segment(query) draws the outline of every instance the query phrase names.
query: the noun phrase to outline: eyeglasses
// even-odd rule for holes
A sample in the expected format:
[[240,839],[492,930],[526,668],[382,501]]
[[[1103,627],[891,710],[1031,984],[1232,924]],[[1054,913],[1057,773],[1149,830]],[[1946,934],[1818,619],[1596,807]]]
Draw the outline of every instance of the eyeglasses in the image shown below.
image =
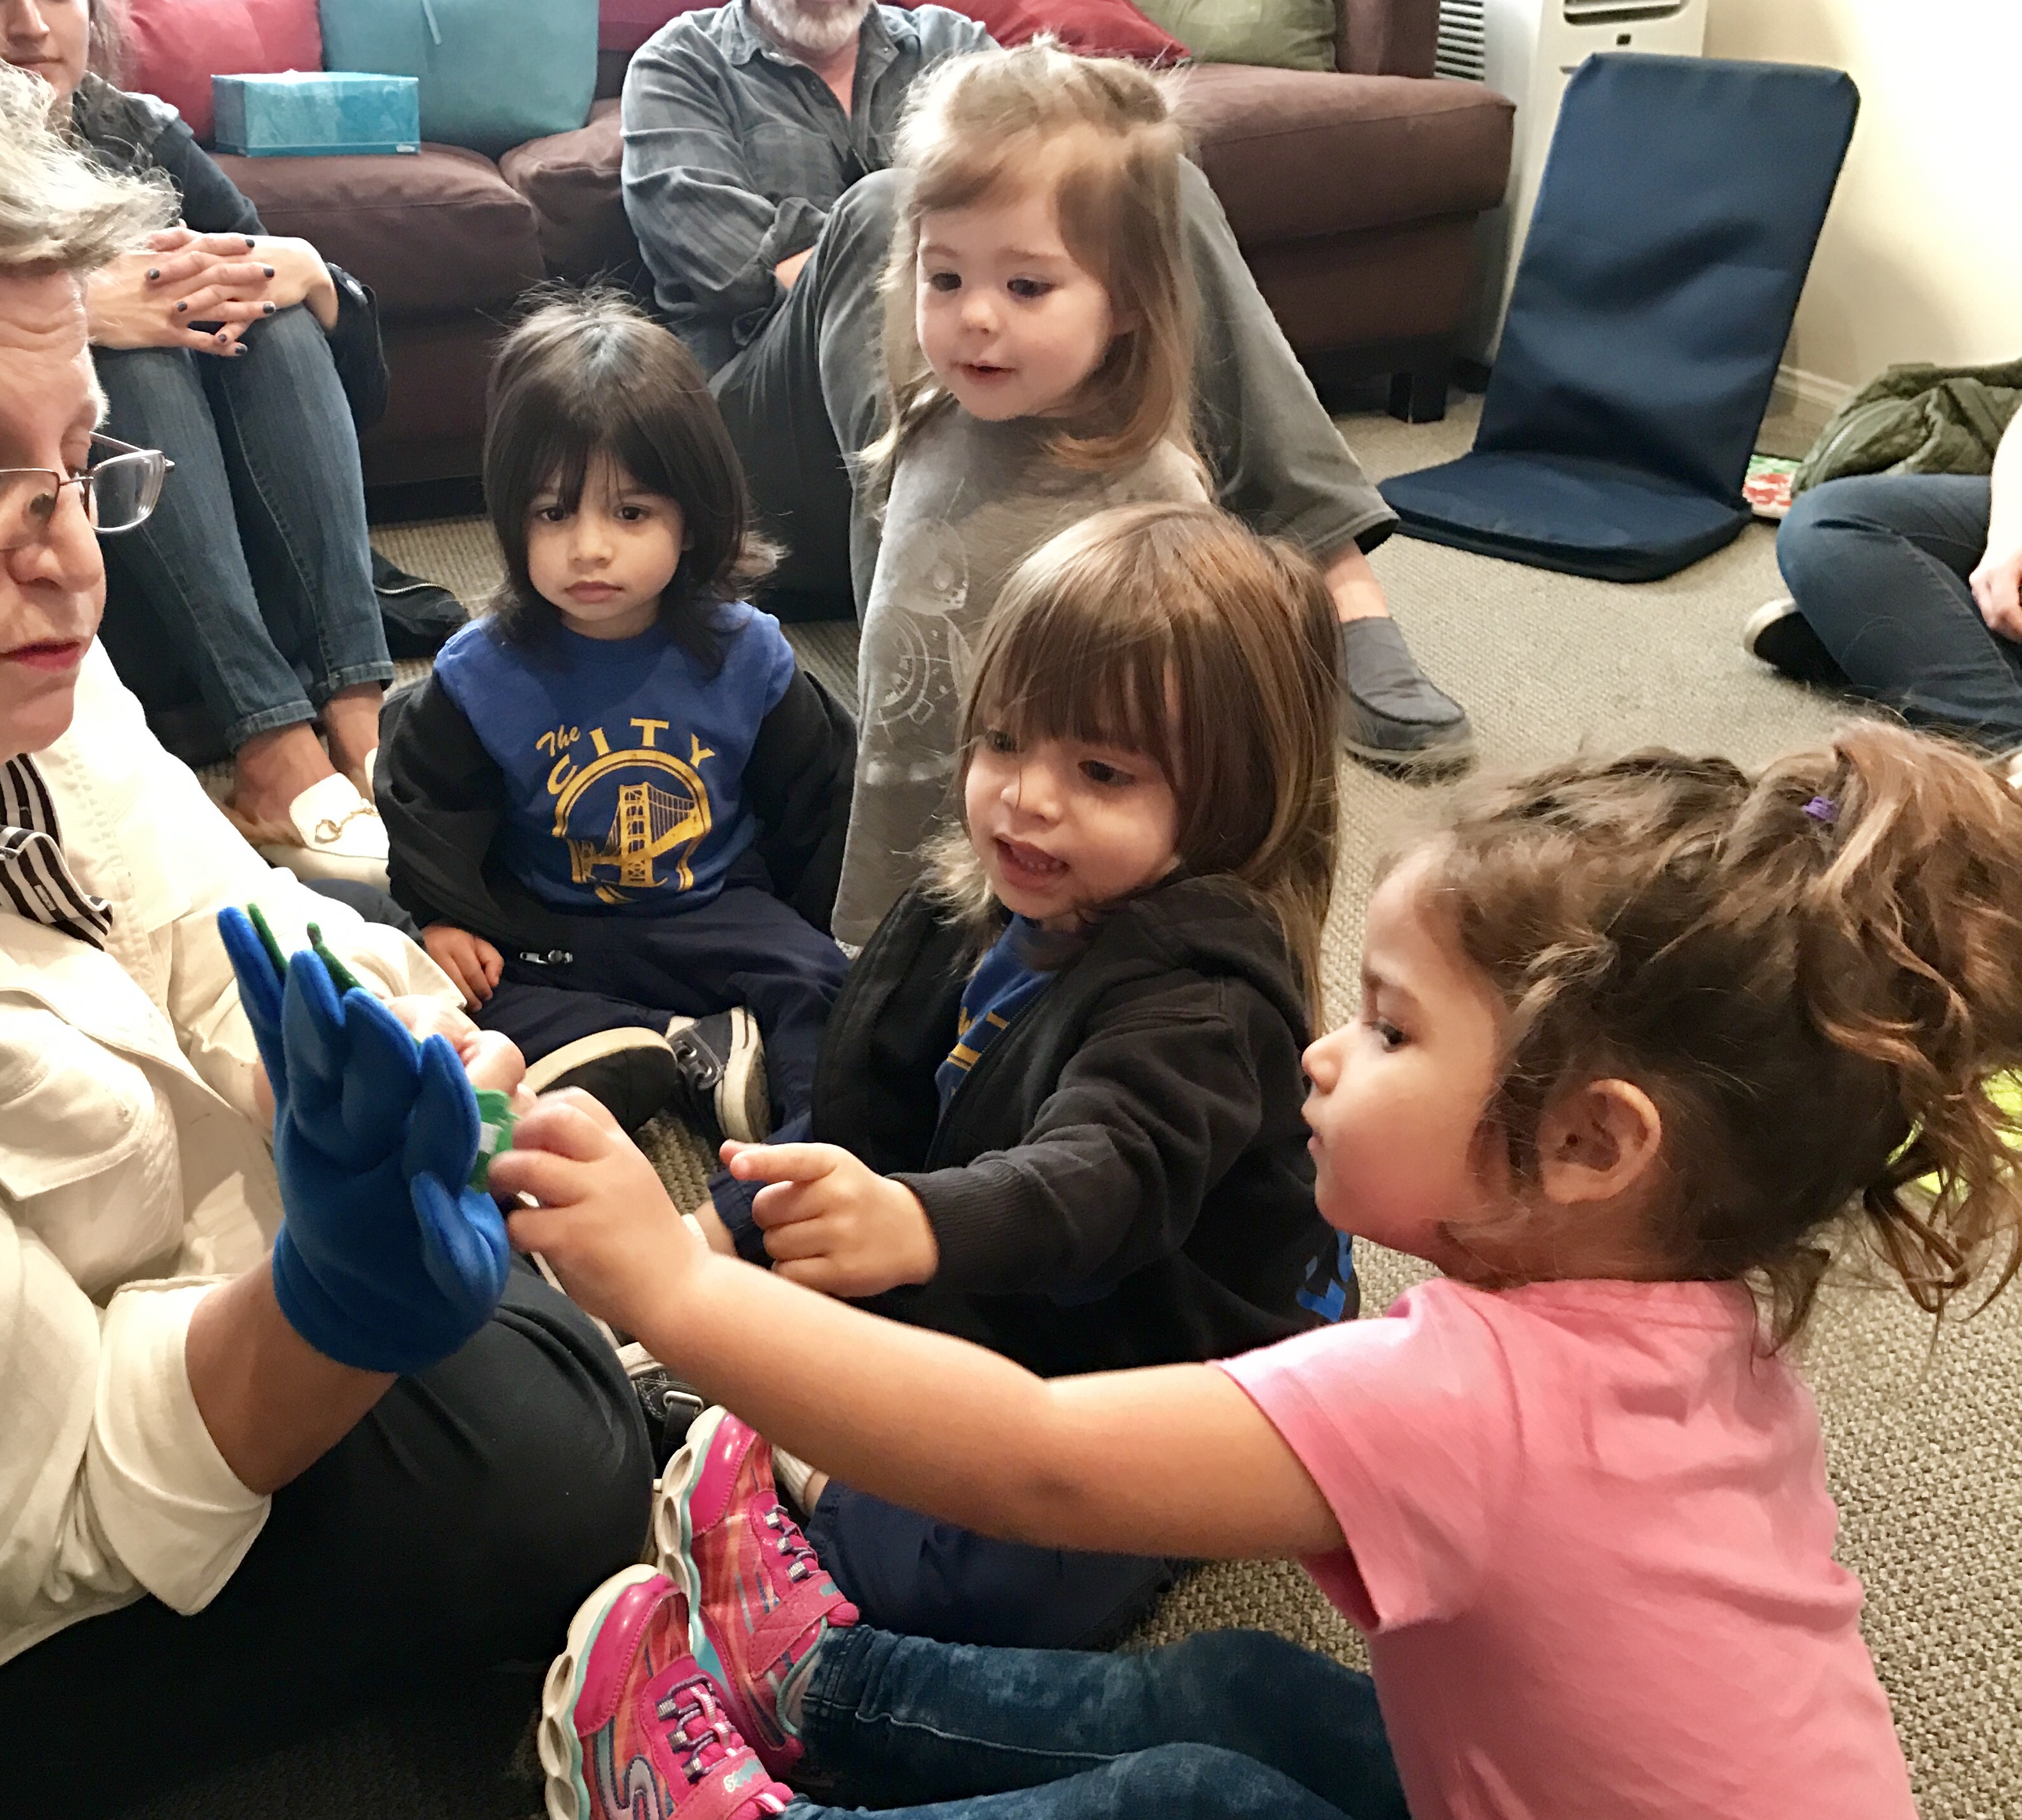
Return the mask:
[[48,537],[64,487],[76,486],[79,504],[100,536],[133,531],[149,516],[159,500],[164,480],[175,465],[159,450],[140,448],[94,433],[86,470],[69,476],[41,468],[0,469],[0,553],[11,552]]

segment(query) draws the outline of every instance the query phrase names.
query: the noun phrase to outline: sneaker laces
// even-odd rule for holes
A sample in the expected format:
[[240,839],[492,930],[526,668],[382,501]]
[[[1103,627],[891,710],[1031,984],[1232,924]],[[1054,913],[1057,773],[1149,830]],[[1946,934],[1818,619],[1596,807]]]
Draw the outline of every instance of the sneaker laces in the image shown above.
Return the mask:
[[740,1747],[743,1742],[727,1716],[706,1673],[699,1673],[675,1685],[657,1704],[656,1716],[668,1726],[667,1740],[681,1757],[682,1772],[691,1784],[699,1783]]
[[818,1556],[799,1526],[776,1498],[762,1518],[765,1525],[779,1537],[775,1549],[786,1564],[786,1577],[796,1584],[822,1570]]

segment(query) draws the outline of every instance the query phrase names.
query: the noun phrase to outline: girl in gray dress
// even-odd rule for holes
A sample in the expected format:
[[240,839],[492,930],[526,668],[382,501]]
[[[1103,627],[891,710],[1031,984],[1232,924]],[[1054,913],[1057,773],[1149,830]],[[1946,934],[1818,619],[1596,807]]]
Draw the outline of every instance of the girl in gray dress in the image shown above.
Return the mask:
[[920,874],[919,849],[952,812],[960,693],[971,647],[1009,573],[1054,534],[1111,505],[1210,498],[1189,429],[1195,297],[1178,205],[1181,136],[1157,80],[1137,65],[1035,45],[954,60],[922,83],[901,132],[896,167],[908,179],[888,276],[890,429],[867,454],[866,483],[883,494],[882,535],[866,610],[860,655],[860,740],[852,814],[833,929],[839,939],[860,945]]

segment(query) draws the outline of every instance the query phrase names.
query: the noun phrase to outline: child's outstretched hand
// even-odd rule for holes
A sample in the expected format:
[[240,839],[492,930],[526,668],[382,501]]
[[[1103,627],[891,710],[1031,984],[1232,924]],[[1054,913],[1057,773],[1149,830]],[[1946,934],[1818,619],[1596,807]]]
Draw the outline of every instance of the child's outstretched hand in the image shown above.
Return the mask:
[[863,1297],[932,1279],[939,1266],[938,1244],[925,1209],[913,1191],[874,1172],[850,1151],[836,1145],[808,1143],[774,1146],[724,1143],[720,1154],[732,1174],[742,1180],[768,1183],[754,1198],[752,1211],[778,1275],[838,1297]]
[[[542,1254],[572,1299],[591,1313],[634,1333],[652,1324],[648,1309],[664,1303],[683,1271],[707,1258],[707,1247],[684,1224],[654,1169],[602,1105],[580,1090],[567,1089],[542,1098],[515,1125],[512,1149],[494,1158],[487,1185],[509,1203],[508,1230],[516,1248]],[[511,1209],[513,1196],[533,1195],[538,1207]]]

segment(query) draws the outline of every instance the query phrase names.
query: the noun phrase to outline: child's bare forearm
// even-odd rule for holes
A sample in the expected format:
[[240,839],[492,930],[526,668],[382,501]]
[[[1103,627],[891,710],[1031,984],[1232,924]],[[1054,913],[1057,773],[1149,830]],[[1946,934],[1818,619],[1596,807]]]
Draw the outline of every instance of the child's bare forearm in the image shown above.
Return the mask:
[[[872,1315],[741,1263],[712,1255],[698,1259],[637,1311],[637,1335],[655,1355],[774,1442],[852,1486],[991,1536],[1061,1548],[1211,1556],[1317,1553],[1340,1545],[1340,1529],[1302,1468],[1232,1380],[1206,1366],[1182,1366],[1046,1381],[980,1346]],[[1220,1459],[1210,1485],[1201,1463]]]
[[[943,1335],[884,1320],[744,1263],[710,1253],[638,1311],[637,1338],[710,1399],[724,1402],[777,1445],[808,1459],[850,1485],[974,1527],[1009,1534],[1019,1514],[1006,1505],[999,1479],[1023,1480],[1014,1457],[1042,1436],[1051,1415],[1049,1384],[1009,1360]],[[995,1446],[978,1445],[995,1431]]]
[[713,1251],[684,1227],[651,1165],[588,1096],[568,1092],[542,1103],[519,1124],[515,1147],[491,1165],[494,1191],[522,1202],[509,1222],[515,1245],[544,1253],[578,1303],[628,1329],[659,1359],[778,1444],[857,1489],[995,1536],[1060,1547],[1203,1556],[1317,1552],[1340,1545],[1340,1531],[1324,1501],[1278,1433],[1229,1377],[1205,1365],[1176,1366],[1050,1382],[966,1341],[885,1319]]

